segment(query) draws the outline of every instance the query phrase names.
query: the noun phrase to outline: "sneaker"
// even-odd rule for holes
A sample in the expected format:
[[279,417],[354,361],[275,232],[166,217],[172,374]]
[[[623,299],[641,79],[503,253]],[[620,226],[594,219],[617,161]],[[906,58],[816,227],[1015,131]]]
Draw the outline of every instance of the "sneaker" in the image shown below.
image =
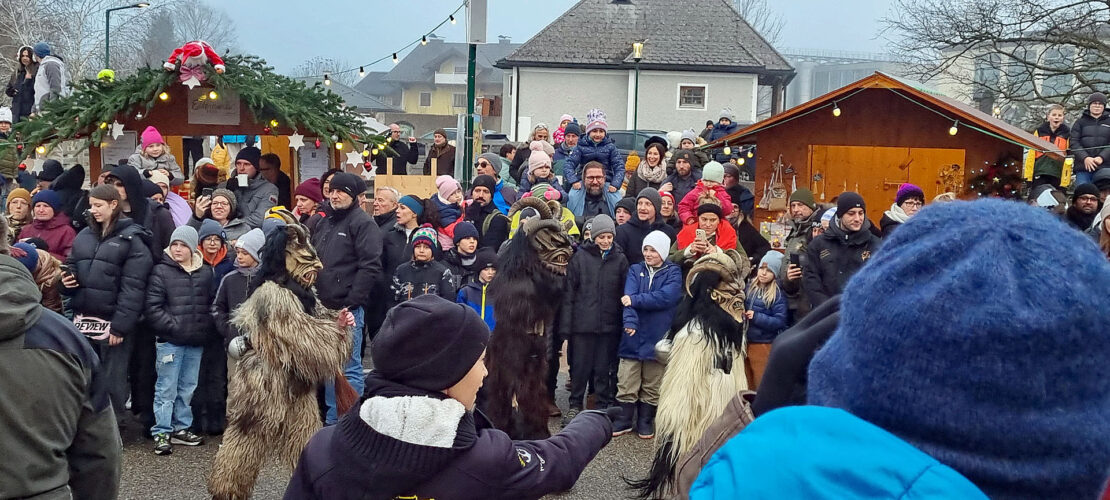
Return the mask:
[[564,413],[561,422],[561,427],[564,428],[583,410],[571,407],[568,411]]
[[170,443],[175,444],[189,446],[197,446],[203,444],[203,439],[199,436],[186,429],[177,431],[170,435]]
[[549,417],[558,417],[562,415],[561,411],[557,405],[553,402],[548,402],[548,409]]
[[169,436],[166,434],[159,434],[154,437],[155,446],[153,452],[157,455],[168,455],[172,453],[172,447]]

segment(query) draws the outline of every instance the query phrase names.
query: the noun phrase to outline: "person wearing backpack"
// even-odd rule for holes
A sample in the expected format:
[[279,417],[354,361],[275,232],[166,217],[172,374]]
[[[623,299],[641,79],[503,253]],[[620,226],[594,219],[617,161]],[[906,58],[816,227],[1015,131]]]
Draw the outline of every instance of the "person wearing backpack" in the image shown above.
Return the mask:
[[490,175],[480,175],[474,178],[471,194],[471,199],[465,209],[464,219],[472,223],[478,230],[478,248],[491,248],[496,252],[509,237],[510,222],[508,217],[498,209],[493,200],[496,191],[497,181]]

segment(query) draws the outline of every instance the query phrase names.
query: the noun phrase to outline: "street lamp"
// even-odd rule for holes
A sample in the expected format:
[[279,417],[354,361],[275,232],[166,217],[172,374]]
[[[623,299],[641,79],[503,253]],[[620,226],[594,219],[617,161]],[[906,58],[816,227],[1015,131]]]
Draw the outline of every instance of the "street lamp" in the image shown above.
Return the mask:
[[633,43],[632,57],[635,65],[634,107],[634,117],[633,121],[634,131],[634,136],[633,149],[638,142],[638,95],[640,71],[640,62],[643,57],[643,51],[644,43],[639,41]]
[[109,70],[110,48],[110,14],[114,11],[136,8],[145,8],[150,6],[150,3],[146,2],[140,2],[135,4],[107,9],[105,13],[106,30],[105,31],[105,47],[104,68]]

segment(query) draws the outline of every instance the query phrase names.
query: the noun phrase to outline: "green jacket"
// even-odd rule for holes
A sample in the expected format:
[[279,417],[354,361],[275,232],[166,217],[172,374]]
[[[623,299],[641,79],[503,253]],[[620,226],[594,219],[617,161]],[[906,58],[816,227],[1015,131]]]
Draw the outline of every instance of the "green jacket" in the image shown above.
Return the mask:
[[[0,173],[7,181],[14,181],[18,174],[18,166],[21,160],[17,148],[13,145],[5,148],[0,148]],[[7,140],[6,135],[0,133],[0,141]]]
[[90,344],[65,317],[41,307],[41,294],[28,270],[13,258],[0,254],[0,346],[0,441],[3,445],[4,459],[0,461],[0,498],[44,497],[51,498],[112,499],[118,495],[121,467],[121,442],[111,404],[102,378],[95,377],[100,363]]

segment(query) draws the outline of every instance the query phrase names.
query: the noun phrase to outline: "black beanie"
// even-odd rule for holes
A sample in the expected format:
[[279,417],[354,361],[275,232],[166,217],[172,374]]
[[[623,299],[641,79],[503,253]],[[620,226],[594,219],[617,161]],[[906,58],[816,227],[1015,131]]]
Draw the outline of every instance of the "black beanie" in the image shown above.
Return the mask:
[[479,175],[474,178],[472,183],[472,187],[476,187],[480,186],[485,187],[489,190],[491,194],[495,191],[497,182],[492,176],[486,175]]
[[1077,201],[1080,196],[1085,195],[1094,195],[1097,199],[1100,195],[1100,191],[1098,187],[1091,183],[1085,183],[1077,186],[1075,188],[1071,199],[1073,203]]
[[615,208],[623,208],[627,210],[630,214],[636,214],[636,199],[631,197],[625,197],[617,202]]
[[333,190],[339,190],[345,192],[353,199],[357,199],[358,195],[365,191],[366,187],[364,182],[361,182],[361,177],[345,172],[339,172],[332,176],[330,182],[330,188]]
[[837,218],[841,218],[850,210],[854,208],[860,208],[866,210],[864,200],[858,193],[852,192],[845,192],[839,195],[838,200],[836,215]]
[[428,391],[442,391],[451,387],[464,378],[478,360],[488,344],[490,333],[487,326],[474,310],[462,304],[453,303],[435,295],[423,295],[402,303],[389,311],[378,333],[372,342],[371,353],[375,372],[386,379],[403,385]]
[[722,207],[718,204],[712,203],[703,203],[697,207],[697,215],[702,215],[706,213],[712,213],[718,216],[719,218],[724,216]]
[[261,155],[261,151],[256,147],[250,146],[252,147],[245,147],[241,150],[240,150],[235,159],[236,161],[241,160],[245,160],[251,163],[255,168],[259,167]]

